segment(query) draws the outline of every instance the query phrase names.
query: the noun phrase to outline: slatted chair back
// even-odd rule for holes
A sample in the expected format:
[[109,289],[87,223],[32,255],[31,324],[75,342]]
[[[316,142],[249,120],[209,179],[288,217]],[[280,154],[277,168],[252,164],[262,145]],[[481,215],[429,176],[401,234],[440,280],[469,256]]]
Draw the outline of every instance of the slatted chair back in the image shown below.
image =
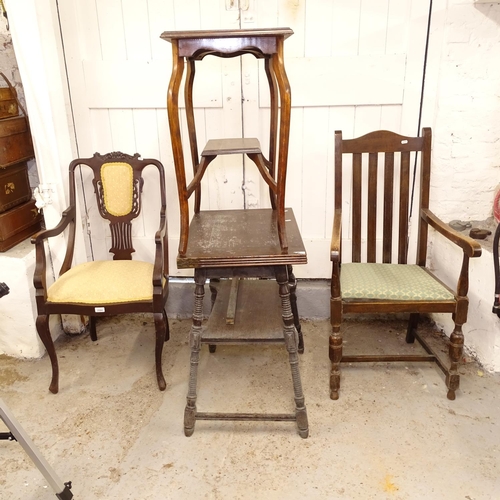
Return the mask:
[[[341,130],[335,132],[335,209],[344,212],[343,221],[350,221],[349,227],[343,229],[349,231],[352,244],[352,262],[374,262],[406,264],[408,259],[409,221],[414,165],[418,165],[420,174],[416,180],[420,190],[419,204],[420,208],[429,208],[431,138],[431,128],[424,128],[422,137],[408,137],[387,131],[376,131],[355,139],[343,139]],[[427,241],[427,227],[419,229],[419,240],[417,250],[417,264],[425,265]],[[349,193],[350,199],[343,203],[343,195]],[[348,204],[350,211],[346,210]]]

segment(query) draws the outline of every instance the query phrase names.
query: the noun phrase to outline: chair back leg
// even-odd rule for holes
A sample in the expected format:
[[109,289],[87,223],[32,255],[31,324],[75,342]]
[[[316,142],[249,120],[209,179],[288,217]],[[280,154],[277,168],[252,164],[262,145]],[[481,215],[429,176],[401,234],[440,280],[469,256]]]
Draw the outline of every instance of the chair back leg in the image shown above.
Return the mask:
[[411,344],[415,342],[415,332],[417,328],[420,316],[419,313],[411,313],[409,318],[406,337],[406,343],[410,343]]
[[97,336],[96,325],[97,318],[94,316],[90,316],[89,319],[89,326],[90,336],[92,341],[96,341],[98,340]]

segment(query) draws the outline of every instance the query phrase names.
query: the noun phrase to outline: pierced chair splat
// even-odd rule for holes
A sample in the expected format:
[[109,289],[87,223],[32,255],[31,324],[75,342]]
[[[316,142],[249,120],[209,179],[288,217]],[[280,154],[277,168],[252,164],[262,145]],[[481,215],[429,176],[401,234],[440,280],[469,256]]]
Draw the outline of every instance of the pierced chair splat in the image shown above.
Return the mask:
[[[133,313],[152,313],[156,332],[155,362],[158,385],[161,391],[166,388],[161,363],[163,344],[169,337],[169,328],[165,308],[168,295],[168,255],[165,178],[163,165],[155,159],[140,159],[139,154],[132,156],[119,152],[104,154],[95,153],[93,157],[72,160],[69,167],[69,190],[70,206],[63,212],[61,220],[56,227],[38,233],[31,239],[36,248],[36,262],[34,282],[38,314],[36,322],[37,331],[49,355],[52,366],[52,380],[48,390],[57,394],[59,387],[59,368],[55,349],[49,328],[49,315],[54,314],[71,314],[89,317],[90,335],[93,341],[97,340],[96,317]],[[91,168],[98,210],[102,218],[109,221],[112,245],[109,252],[113,254],[113,259],[87,262],[74,266],[72,264],[75,246],[76,221],[76,198],[75,169],[85,166]],[[159,227],[152,242],[154,246],[154,262],[133,260],[132,222],[141,213],[141,196],[144,182],[143,169],[150,165],[157,168],[160,205],[158,211]],[[47,239],[64,233],[67,234],[67,246],[64,260],[57,279],[51,286],[46,285],[47,259],[44,243]]]

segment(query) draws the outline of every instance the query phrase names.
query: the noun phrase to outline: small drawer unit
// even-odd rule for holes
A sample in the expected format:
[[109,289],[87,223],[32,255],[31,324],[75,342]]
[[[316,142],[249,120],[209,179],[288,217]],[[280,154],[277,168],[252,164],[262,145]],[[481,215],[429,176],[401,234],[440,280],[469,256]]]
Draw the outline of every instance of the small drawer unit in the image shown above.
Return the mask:
[[5,212],[0,214],[0,253],[8,250],[37,232],[42,229],[43,219],[43,215],[38,210],[35,204],[35,199],[19,205]]
[[6,168],[0,169],[0,214],[16,206],[26,202],[32,198],[32,194],[29,182],[27,163],[23,162]]

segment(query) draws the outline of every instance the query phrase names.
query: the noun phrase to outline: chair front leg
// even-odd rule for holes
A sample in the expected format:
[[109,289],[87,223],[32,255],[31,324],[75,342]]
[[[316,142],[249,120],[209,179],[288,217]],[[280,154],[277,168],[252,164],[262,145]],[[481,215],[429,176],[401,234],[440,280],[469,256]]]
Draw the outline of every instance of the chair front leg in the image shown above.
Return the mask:
[[339,399],[340,379],[340,365],[342,358],[342,353],[343,341],[341,333],[342,309],[342,302],[340,288],[340,279],[339,275],[340,267],[338,262],[334,260],[331,284],[330,319],[332,332],[329,339],[329,357],[331,362],[330,381],[330,399],[335,400]]
[[162,313],[153,313],[154,318],[156,334],[155,355],[155,360],[157,380],[160,391],[166,390],[166,382],[162,370],[162,352],[166,334],[166,325],[164,312]]
[[462,330],[462,326],[455,323],[455,328],[450,337],[449,344],[449,355],[451,364],[449,372],[446,378],[446,382],[448,390],[447,397],[450,400],[455,400],[455,391],[458,390],[460,382],[460,376],[458,373],[458,366],[461,361],[463,352],[464,338]]
[[[340,329],[341,323],[341,311],[332,316],[331,323],[332,332],[329,339],[329,357],[331,362],[330,381],[330,399],[335,400],[339,399],[340,379],[340,365],[343,355],[342,351],[343,341]],[[341,309],[340,301],[334,302],[332,299],[331,304],[331,309]]]
[[454,330],[450,336],[449,343],[449,348],[450,368],[446,377],[446,382],[448,389],[447,396],[449,400],[454,400],[456,396],[455,393],[459,387],[460,379],[458,372],[458,366],[462,359],[464,340],[464,336],[462,330],[462,325],[466,323],[468,311],[468,300],[467,296],[469,281],[469,256],[464,252],[462,266],[457,288],[457,302],[456,309],[453,315],[453,319],[455,326]]
[[49,315],[39,315],[36,320],[36,324],[37,332],[46,349],[50,359],[52,368],[52,379],[49,388],[50,392],[55,394],[58,393],[59,371],[57,356],[52,338],[50,333],[49,324]]

